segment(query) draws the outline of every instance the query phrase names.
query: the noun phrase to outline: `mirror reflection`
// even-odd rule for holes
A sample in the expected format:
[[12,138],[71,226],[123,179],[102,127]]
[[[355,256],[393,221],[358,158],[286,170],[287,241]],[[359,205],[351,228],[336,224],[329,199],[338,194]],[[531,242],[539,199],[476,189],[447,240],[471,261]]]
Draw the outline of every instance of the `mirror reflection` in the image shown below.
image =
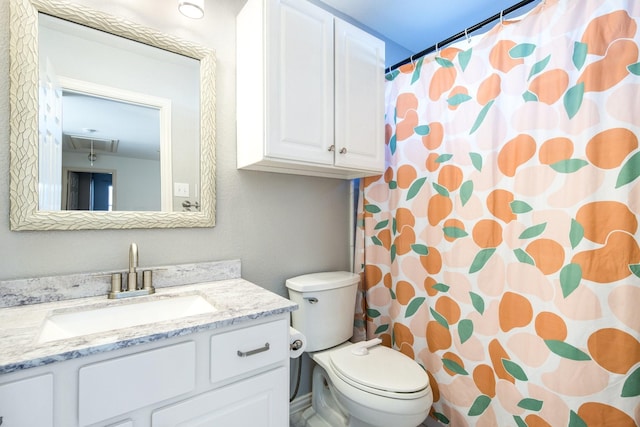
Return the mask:
[[113,190],[115,182],[115,171],[105,172],[74,170],[63,168],[63,181],[67,182],[62,186],[65,190],[63,193],[63,209],[69,210],[113,211],[115,207],[114,203]]
[[[40,156],[44,161],[39,170],[40,193],[39,210],[94,210],[155,211],[172,209],[169,195],[164,194],[166,203],[161,207],[162,195],[161,182],[170,188],[171,170],[161,170],[161,156],[171,156],[167,144],[160,145],[160,109],[152,106],[135,104],[62,89],[62,132],[55,139],[61,138],[61,144],[52,143],[51,135],[56,131],[48,123],[57,123],[42,113],[41,118],[48,128],[40,133]],[[93,180],[87,180],[91,185],[78,186],[78,176],[70,173],[107,174],[121,179],[110,178],[108,193],[111,198],[108,203],[77,203],[79,195],[85,200],[91,200],[98,189]],[[47,158],[62,157],[62,172],[57,167],[49,171]],[[61,180],[61,191],[57,190]],[[49,138],[41,138],[44,133]],[[162,177],[168,178],[163,183]]]
[[[72,210],[182,211],[184,201],[198,202],[199,198],[199,61],[39,13],[39,162],[38,195],[39,211]],[[108,186],[104,179],[95,180],[106,173],[112,177]],[[99,194],[108,195],[109,199],[95,198]]]

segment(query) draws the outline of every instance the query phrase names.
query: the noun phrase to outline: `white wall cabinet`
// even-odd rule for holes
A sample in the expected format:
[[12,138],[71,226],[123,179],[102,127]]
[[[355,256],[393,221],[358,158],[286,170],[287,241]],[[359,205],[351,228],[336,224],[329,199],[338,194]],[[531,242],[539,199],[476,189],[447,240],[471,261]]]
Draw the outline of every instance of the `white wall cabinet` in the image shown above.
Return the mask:
[[383,173],[384,166],[384,43],[378,39],[305,0],[249,0],[237,17],[237,168],[340,178],[352,178]]
[[65,361],[0,376],[0,414],[4,425],[15,427],[167,427],[176,425],[198,427],[279,427],[288,425],[289,407],[289,379],[288,316],[279,315],[260,321],[254,321],[213,331],[207,331]]

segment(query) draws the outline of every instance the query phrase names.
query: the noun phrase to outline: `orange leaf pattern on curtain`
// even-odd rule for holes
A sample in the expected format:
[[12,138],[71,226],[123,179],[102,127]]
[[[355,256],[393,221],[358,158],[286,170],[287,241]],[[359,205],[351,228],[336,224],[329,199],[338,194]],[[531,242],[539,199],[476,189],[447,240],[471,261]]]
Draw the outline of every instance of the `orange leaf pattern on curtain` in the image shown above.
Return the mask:
[[380,336],[384,342],[418,361],[429,373],[435,399],[431,416],[449,426],[570,426],[634,426],[640,423],[640,197],[640,73],[639,42],[640,2],[619,0],[547,0],[519,22],[499,24],[477,41],[464,41],[392,72],[387,77],[386,137],[388,167],[383,176],[364,179],[361,188],[356,261],[364,278],[356,318],[357,338]]

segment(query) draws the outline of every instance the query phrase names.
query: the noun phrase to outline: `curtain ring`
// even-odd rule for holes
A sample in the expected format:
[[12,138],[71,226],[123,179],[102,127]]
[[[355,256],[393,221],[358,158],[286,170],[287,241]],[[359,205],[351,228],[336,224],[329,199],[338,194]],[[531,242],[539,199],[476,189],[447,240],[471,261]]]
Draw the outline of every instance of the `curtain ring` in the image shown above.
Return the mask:
[[437,42],[435,46],[436,50],[436,57],[440,56],[439,55],[439,45]]
[[412,66],[414,66],[414,62],[413,55],[411,55],[410,58],[410,62]]
[[468,34],[468,30],[466,27],[464,31],[465,37],[467,40],[469,44],[471,42],[470,38]]
[[500,15],[500,23],[502,27],[504,24],[503,20],[503,16],[504,10],[501,10]]

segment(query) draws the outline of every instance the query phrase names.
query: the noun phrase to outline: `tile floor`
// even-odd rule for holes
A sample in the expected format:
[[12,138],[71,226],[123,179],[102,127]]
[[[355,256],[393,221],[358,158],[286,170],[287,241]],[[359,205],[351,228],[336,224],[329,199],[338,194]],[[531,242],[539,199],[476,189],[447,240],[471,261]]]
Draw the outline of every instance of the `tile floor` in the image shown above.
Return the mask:
[[305,427],[300,423],[301,412],[296,412],[298,413],[291,414],[290,419],[290,427]]
[[[304,427],[300,421],[301,413],[302,412],[299,412],[292,414],[290,420],[290,427]],[[441,427],[443,426],[434,420],[428,419],[424,423],[416,427]]]
[[[304,427],[300,424],[295,424],[292,420],[290,423],[290,427]],[[421,425],[417,427],[434,427],[438,426],[438,424],[434,425],[422,424]]]

